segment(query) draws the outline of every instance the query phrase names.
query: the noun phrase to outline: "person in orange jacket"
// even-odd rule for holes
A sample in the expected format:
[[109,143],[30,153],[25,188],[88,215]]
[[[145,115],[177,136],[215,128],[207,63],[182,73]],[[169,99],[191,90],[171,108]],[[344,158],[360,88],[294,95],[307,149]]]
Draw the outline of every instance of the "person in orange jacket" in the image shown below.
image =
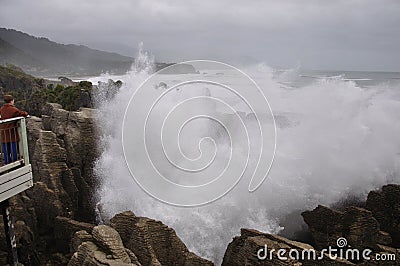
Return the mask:
[[[18,148],[17,144],[19,140],[19,137],[17,129],[16,122],[5,123],[1,124],[0,128],[1,134],[2,151],[4,156],[4,160],[5,164],[7,164],[16,161],[18,156]],[[23,116],[24,117],[28,116],[27,112],[19,110],[18,108],[14,107],[14,99],[12,95],[4,95],[4,105],[0,109],[1,120],[17,117]]]

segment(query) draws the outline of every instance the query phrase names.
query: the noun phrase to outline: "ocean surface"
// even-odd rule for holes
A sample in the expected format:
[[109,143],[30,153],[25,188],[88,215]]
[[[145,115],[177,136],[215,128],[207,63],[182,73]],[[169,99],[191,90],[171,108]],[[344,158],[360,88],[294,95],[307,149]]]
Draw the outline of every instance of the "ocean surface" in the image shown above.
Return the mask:
[[[389,85],[395,87],[399,87],[400,83],[400,72],[385,72],[377,71],[379,72],[367,71],[345,71],[307,70],[294,68],[296,69],[274,69],[273,72],[274,78],[281,79],[281,83],[289,86],[298,87],[306,86],[311,84],[318,80],[327,80],[331,79],[354,82],[359,86],[365,88],[378,85]],[[71,78],[75,81],[90,80],[95,84],[99,81],[106,82],[110,78],[115,81],[124,79],[125,75],[112,75],[104,74],[100,76],[76,77]],[[206,76],[208,72],[206,71],[202,71],[204,76]]]
[[[221,262],[227,246],[233,237],[240,234],[240,227],[252,228],[271,233],[279,233],[296,238],[296,232],[305,227],[299,212],[315,208],[319,204],[330,205],[349,197],[365,198],[369,191],[389,182],[400,182],[400,73],[343,71],[307,71],[299,69],[277,70],[265,65],[258,65],[241,69],[259,85],[273,112],[273,119],[268,119],[268,114],[262,106],[251,111],[234,95],[207,86],[173,91],[171,96],[154,114],[154,121],[163,121],[171,104],[183,102],[187,98],[202,95],[218,98],[231,105],[235,111],[228,111],[222,107],[206,103],[186,110],[218,115],[233,115],[237,113],[249,120],[248,127],[250,133],[254,130],[251,113],[260,113],[261,122],[269,126],[276,124],[276,148],[274,161],[267,178],[255,192],[248,193],[249,176],[245,175],[235,188],[223,197],[206,205],[189,208],[169,205],[156,199],[143,191],[134,180],[127,166],[122,145],[122,131],[132,132],[130,146],[140,145],[142,140],[135,138],[137,131],[142,131],[144,125],[132,123],[123,124],[124,115],[131,98],[143,95],[150,97],[162,94],[163,90],[183,80],[192,79],[212,79],[242,89],[249,103],[258,99],[257,93],[251,94],[240,76],[228,70],[212,69],[201,69],[199,74],[164,75],[159,79],[166,85],[164,89],[156,87],[147,93],[133,95],[140,89],[140,85],[150,76],[147,68],[133,67],[131,72],[121,76],[104,75],[88,78],[96,85],[98,81],[121,80],[124,84],[112,100],[106,99],[101,88],[95,99],[100,110],[97,123],[102,130],[99,142],[103,152],[95,167],[95,172],[102,181],[97,196],[99,208],[99,221],[105,221],[120,211],[131,210],[137,215],[157,219],[174,228],[190,250],[217,263]],[[231,146],[224,140],[223,131],[208,123],[191,126],[179,142],[183,151],[188,157],[198,155],[199,150],[198,141],[207,134],[216,139],[216,147],[223,151]],[[161,148],[155,142],[148,145],[150,152],[158,162],[164,160]],[[135,168],[144,167],[146,158],[139,148],[130,159],[136,162]],[[178,171],[165,168],[164,174],[173,178],[178,175]],[[261,146],[256,137],[250,144],[251,148]],[[232,127],[234,137],[240,136],[239,127]],[[149,130],[150,136],[158,136],[160,129]],[[257,167],[252,160],[253,150],[251,150],[249,168]],[[145,109],[147,98],[137,100]],[[216,162],[216,171],[223,169],[223,163]],[[139,173],[146,176],[146,169],[133,169]],[[239,162],[246,152],[236,154]],[[204,146],[205,151],[215,146]],[[172,154],[172,158],[179,158],[178,154]],[[225,163],[223,154],[219,158]],[[260,164],[269,164],[266,160]]]
[[[322,79],[337,79],[345,81],[351,81],[355,82],[358,86],[363,87],[368,87],[385,84],[392,86],[399,86],[400,82],[400,72],[392,72],[350,71],[327,71],[305,70],[291,70],[296,77],[291,80],[290,85],[297,87],[300,87],[312,84],[315,80]],[[276,71],[277,74],[282,73],[288,73],[288,70],[284,70],[280,71]]]

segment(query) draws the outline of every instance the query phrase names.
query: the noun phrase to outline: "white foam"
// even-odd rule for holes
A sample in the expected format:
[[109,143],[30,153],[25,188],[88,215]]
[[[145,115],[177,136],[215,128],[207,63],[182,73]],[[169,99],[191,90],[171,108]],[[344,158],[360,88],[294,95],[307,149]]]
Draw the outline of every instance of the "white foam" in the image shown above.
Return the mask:
[[[167,205],[154,199],[142,191],[130,176],[123,159],[121,143],[121,129],[122,117],[130,97],[139,85],[148,75],[146,71],[141,71],[137,68],[120,79],[125,83],[114,99],[102,102],[99,107],[100,113],[97,123],[105,133],[99,140],[104,150],[95,167],[96,174],[102,181],[98,194],[98,199],[108,219],[118,212],[130,209],[138,215],[158,219],[175,229],[177,233],[192,251],[217,263],[221,262],[225,250],[232,237],[239,234],[239,228],[248,227],[271,233],[277,233],[282,229],[279,225],[280,218],[295,210],[304,210],[313,208],[318,204],[331,204],[349,194],[364,195],[370,190],[378,187],[394,177],[398,182],[400,141],[400,103],[399,91],[392,88],[383,86],[366,89],[358,88],[355,83],[331,78],[317,80],[313,83],[302,88],[288,89],[280,85],[280,80],[274,79],[270,68],[263,65],[245,69],[259,84],[263,89],[275,114],[281,117],[283,126],[278,127],[278,145],[275,161],[268,179],[255,193],[247,193],[247,183],[242,182],[225,197],[211,204],[195,208],[180,208]],[[142,53],[139,58],[148,70],[149,62]]]

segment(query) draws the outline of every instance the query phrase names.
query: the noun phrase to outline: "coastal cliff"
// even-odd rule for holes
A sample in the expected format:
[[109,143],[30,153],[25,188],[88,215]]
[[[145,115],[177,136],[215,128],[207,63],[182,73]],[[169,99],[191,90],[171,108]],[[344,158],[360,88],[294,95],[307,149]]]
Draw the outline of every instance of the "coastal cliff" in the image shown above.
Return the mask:
[[[57,221],[56,217],[60,216],[91,223],[95,221],[93,198],[95,187],[95,182],[92,171],[94,161],[97,157],[97,152],[94,134],[93,109],[82,109],[78,112],[70,112],[63,109],[57,104],[47,104],[43,110],[42,118],[34,117],[27,118],[28,143],[34,180],[34,187],[10,199],[11,204],[13,208],[17,239],[20,254],[22,261],[34,263],[42,261],[41,254],[48,254],[63,246],[57,239],[56,235]],[[4,245],[6,241],[1,241],[0,245]],[[0,250],[6,250],[4,246]]]

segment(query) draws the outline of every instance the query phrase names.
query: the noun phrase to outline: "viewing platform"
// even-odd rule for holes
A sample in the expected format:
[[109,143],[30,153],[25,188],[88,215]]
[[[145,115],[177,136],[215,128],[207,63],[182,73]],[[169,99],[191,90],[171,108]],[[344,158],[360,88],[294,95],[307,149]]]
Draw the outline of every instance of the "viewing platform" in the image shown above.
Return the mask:
[[[0,202],[4,201],[17,194],[20,193],[33,186],[33,182],[32,171],[29,159],[28,146],[26,128],[26,122],[24,117],[18,117],[0,121],[0,139],[2,144],[1,147],[0,170]],[[14,145],[10,142],[14,139],[17,138]]]
[[10,265],[18,266],[18,258],[16,241],[13,222],[11,214],[11,210],[8,199],[24,191],[33,186],[33,182],[32,169],[29,160],[28,144],[27,140],[26,121],[24,117],[17,117],[3,120],[0,120],[0,139],[1,143],[0,158],[0,206],[3,219],[7,245],[8,249],[8,260]]

